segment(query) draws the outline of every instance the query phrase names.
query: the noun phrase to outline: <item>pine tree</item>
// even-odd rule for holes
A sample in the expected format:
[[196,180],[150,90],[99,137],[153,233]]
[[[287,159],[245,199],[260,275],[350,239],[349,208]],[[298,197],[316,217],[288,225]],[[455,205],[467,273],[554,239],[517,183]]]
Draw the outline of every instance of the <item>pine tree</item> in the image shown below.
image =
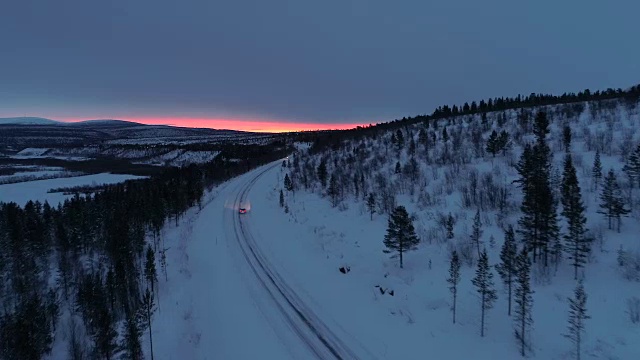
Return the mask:
[[600,158],[600,154],[599,150],[596,150],[592,171],[592,176],[594,180],[595,186],[595,190],[597,191],[603,175],[602,174],[602,167]]
[[500,150],[504,156],[505,154],[506,156],[506,152],[510,149],[512,145],[510,140],[509,138],[509,134],[504,130],[502,130],[497,140],[498,146],[498,150]]
[[395,174],[400,174],[401,172],[401,165],[399,161],[397,161],[395,167],[395,171],[394,169]]
[[494,129],[487,140],[486,148],[486,152],[491,153],[494,158],[497,152],[499,152],[499,146],[498,133]]
[[531,264],[526,249],[523,249],[516,259],[517,269],[517,275],[514,302],[515,300],[514,321],[516,326],[515,335],[520,344],[521,355],[525,357],[525,351],[527,347],[526,337],[528,332],[533,324],[532,313],[533,301],[532,294],[535,293],[531,290],[530,279],[530,272]]
[[624,206],[624,202],[614,170],[610,169],[605,179],[602,191],[600,196],[601,200],[599,213],[604,215],[608,220],[608,228],[612,230],[612,220],[616,218],[618,226],[618,233],[620,230],[621,216],[627,215],[630,212]]
[[327,192],[331,200],[331,203],[332,207],[336,207],[338,205],[339,201],[340,191],[337,180],[334,174],[332,174],[330,178],[329,186]]
[[572,136],[571,129],[569,125],[564,125],[563,130],[563,145],[565,149],[566,152],[569,153],[571,149],[571,142]]
[[476,276],[472,280],[473,285],[476,286],[477,290],[481,298],[481,337],[484,337],[485,321],[485,312],[493,307],[494,302],[497,300],[496,290],[494,289],[493,274],[489,265],[488,257],[486,250],[486,248],[481,254],[476,272]]
[[289,176],[289,174],[285,174],[284,183],[285,190],[289,191],[289,192],[293,191],[293,184]]
[[284,207],[285,203],[284,195],[282,189],[280,189],[279,196],[279,203],[280,207]]
[[502,280],[507,290],[508,300],[508,316],[511,316],[512,292],[512,288],[517,276],[517,266],[516,262],[517,256],[517,245],[515,241],[515,236],[513,227],[509,226],[505,233],[505,238],[500,255],[501,263],[496,265],[496,269]]
[[583,267],[586,262],[586,258],[590,250],[588,241],[585,237],[586,230],[585,227],[586,222],[585,209],[582,203],[580,188],[575,168],[573,165],[571,155],[567,154],[565,158],[563,179],[562,184],[562,198],[563,210],[562,215],[566,218],[568,230],[564,236],[566,243],[564,248],[574,268],[574,279],[578,278],[578,268]]
[[630,185],[633,189],[636,183],[640,186],[640,143],[635,150],[629,156],[623,168],[623,170],[627,175],[630,181]]
[[141,313],[140,315],[144,323],[145,328],[148,328],[149,332],[150,346],[151,360],[154,358],[153,352],[152,331],[151,327],[152,325],[152,317],[155,311],[155,304],[153,300],[153,295],[147,287],[142,299]]
[[477,250],[478,258],[480,258],[481,253],[480,249],[481,243],[482,231],[481,227],[482,225],[480,217],[480,210],[478,209],[475,215],[474,220],[471,237],[471,242],[476,246]]
[[407,212],[404,206],[397,206],[392,212],[388,221],[388,226],[387,233],[384,238],[384,243],[387,248],[383,251],[386,253],[397,252],[400,260],[400,268],[403,268],[403,254],[408,251],[416,249],[419,242],[419,239],[416,234],[412,221]]
[[449,213],[446,219],[445,225],[446,229],[447,232],[446,237],[450,240],[454,238],[454,233],[455,219],[451,213]]
[[576,351],[576,359],[580,360],[581,356],[581,343],[582,337],[585,327],[585,320],[590,319],[590,316],[588,316],[586,310],[587,294],[585,293],[582,281],[579,281],[574,292],[574,298],[568,298],[570,306],[568,325],[568,333],[563,335],[566,337],[575,345]]
[[461,266],[458,255],[456,250],[453,250],[451,257],[450,264],[449,273],[449,277],[446,281],[450,284],[449,289],[452,294],[453,298],[452,310],[453,314],[453,322],[455,325],[456,319],[456,313],[457,291],[457,286],[460,281],[460,270]]
[[557,221],[557,215],[556,200],[550,183],[551,173],[551,153],[545,139],[549,125],[545,112],[539,112],[536,118],[534,130],[537,140],[533,148],[530,144],[525,145],[522,156],[516,167],[520,177],[517,181],[523,192],[523,201],[521,207],[522,216],[518,222],[520,226],[518,232],[523,235],[525,244],[532,253],[534,263],[539,256],[544,255],[545,267],[548,263],[548,256],[550,252],[550,245],[559,235],[559,227]]
[[402,132],[399,128],[396,133],[396,143],[398,151],[400,151],[404,146],[404,137]]
[[370,220],[372,220],[372,217],[375,212],[376,201],[373,193],[369,193],[369,195],[367,199],[367,203],[366,204],[370,214]]
[[150,286],[152,295],[156,293],[155,289],[158,280],[157,277],[157,272],[155,264],[155,254],[151,246],[148,246],[146,253],[145,271],[145,277],[149,286]]
[[139,318],[134,312],[130,312],[131,314],[126,317],[124,334],[122,347],[125,352],[126,359],[131,360],[143,360],[143,355],[142,348],[140,340],[142,333],[139,322]]
[[326,164],[326,160],[322,159],[319,164],[317,170],[317,175],[323,189],[326,188],[327,178],[328,174]]
[[97,312],[96,318],[97,322],[96,327],[96,331],[93,336],[95,344],[96,350],[101,356],[108,360],[112,359],[117,347],[117,341],[118,334],[115,328],[115,319],[113,315],[104,304],[100,304],[96,310]]

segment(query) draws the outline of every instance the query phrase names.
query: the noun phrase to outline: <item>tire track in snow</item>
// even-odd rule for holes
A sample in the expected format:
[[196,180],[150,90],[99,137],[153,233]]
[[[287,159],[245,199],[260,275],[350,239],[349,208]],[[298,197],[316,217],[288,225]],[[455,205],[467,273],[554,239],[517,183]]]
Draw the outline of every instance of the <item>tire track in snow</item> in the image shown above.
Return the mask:
[[[242,219],[237,212],[233,217],[234,236],[241,250],[244,257],[258,280],[280,312],[283,318],[300,339],[315,356],[319,359],[333,358],[338,359],[358,359],[359,357],[333,332],[327,326],[297,295],[295,291],[289,286],[261,252],[253,236],[244,222],[246,218]],[[234,201],[234,205],[238,205],[246,200],[248,192],[262,175],[280,164],[276,163],[256,175],[238,192]],[[367,359],[375,359],[374,355],[363,349]]]

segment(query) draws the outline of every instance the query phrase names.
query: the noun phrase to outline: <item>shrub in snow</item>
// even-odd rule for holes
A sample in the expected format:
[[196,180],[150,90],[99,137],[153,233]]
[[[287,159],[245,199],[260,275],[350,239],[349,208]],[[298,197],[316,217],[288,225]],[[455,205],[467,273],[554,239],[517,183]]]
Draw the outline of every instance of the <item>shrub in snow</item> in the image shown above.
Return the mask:
[[617,262],[620,267],[621,273],[623,277],[627,280],[634,281],[640,281],[640,251],[632,252],[626,251],[621,248],[618,252]]

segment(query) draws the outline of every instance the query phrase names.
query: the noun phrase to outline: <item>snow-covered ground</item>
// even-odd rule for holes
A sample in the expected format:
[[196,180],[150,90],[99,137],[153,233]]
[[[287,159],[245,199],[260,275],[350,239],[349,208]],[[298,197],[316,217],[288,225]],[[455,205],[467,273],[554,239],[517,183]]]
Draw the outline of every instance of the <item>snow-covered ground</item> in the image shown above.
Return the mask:
[[20,207],[30,200],[43,202],[47,201],[53,206],[72,196],[61,193],[48,193],[48,190],[53,188],[70,187],[86,185],[93,185],[112,184],[122,182],[126,180],[144,178],[140,176],[121,174],[102,173],[97,174],[81,176],[32,181],[0,185],[0,202],[16,202]]
[[[507,316],[506,297],[499,277],[493,272],[499,301],[488,311],[485,337],[480,337],[480,306],[477,293],[471,282],[476,267],[463,265],[457,305],[457,324],[452,324],[451,297],[447,282],[451,244],[468,241],[474,210],[462,206],[460,184],[466,185],[471,170],[494,175],[500,184],[509,184],[511,211],[501,220],[493,210],[482,213],[483,243],[489,253],[490,265],[496,265],[504,236],[499,224],[516,224],[519,214],[520,190],[511,182],[517,175],[509,165],[517,161],[518,147],[513,155],[476,158],[464,167],[421,162],[421,179],[411,186],[400,184],[392,168],[397,159],[406,164],[407,156],[383,155],[389,136],[361,143],[378,162],[357,163],[349,172],[363,166],[386,177],[398,193],[395,201],[409,210],[421,240],[418,250],[406,253],[404,269],[384,251],[383,240],[387,226],[387,216],[374,214],[372,221],[363,201],[348,194],[338,207],[331,207],[329,200],[315,192],[284,192],[288,213],[279,206],[279,192],[288,169],[277,164],[263,173],[264,167],[227,182],[208,194],[202,209],[192,208],[177,227],[169,223],[162,234],[168,257],[167,280],[160,270],[159,310],[152,325],[155,358],[170,359],[315,359],[314,350],[329,353],[336,343],[343,358],[381,359],[520,359],[513,328],[513,317]],[[621,155],[628,154],[628,144],[637,144],[638,114],[615,113],[611,118],[625,120],[608,127],[589,116],[589,108],[571,125],[574,132],[572,147],[588,218],[587,226],[596,237],[591,258],[583,271],[589,317],[582,345],[584,359],[640,359],[640,325],[631,322],[627,313],[627,299],[640,295],[640,282],[624,279],[617,263],[617,250],[640,251],[638,209],[628,218],[624,218],[621,234],[607,229],[602,215],[597,213],[599,200],[590,177],[595,147],[602,148],[603,171],[622,168]],[[563,335],[567,332],[568,300],[575,287],[572,269],[566,261],[550,276],[533,270],[533,326],[528,357],[538,359],[571,359],[573,347]],[[456,216],[455,239],[445,240],[437,215],[450,212]],[[562,165],[561,127],[555,122],[548,142],[555,153],[555,166]],[[512,136],[518,131],[515,111],[505,126]],[[239,203],[250,209],[244,216],[237,213]],[[351,150],[340,149],[334,156],[348,156]],[[464,150],[472,152],[470,143],[464,143]],[[150,347],[145,333],[145,353]],[[338,270],[348,266],[346,275]],[[303,318],[312,319],[306,326]]]

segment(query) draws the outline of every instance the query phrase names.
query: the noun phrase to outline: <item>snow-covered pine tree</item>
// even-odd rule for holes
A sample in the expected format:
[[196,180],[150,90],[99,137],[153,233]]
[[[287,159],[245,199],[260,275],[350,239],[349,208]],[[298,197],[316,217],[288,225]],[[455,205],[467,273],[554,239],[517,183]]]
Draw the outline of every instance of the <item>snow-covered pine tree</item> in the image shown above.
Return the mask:
[[496,153],[500,152],[499,151],[498,134],[494,129],[487,140],[486,149],[486,151],[491,154],[492,154],[492,157],[495,157]]
[[142,302],[139,315],[143,322],[145,328],[148,328],[149,332],[150,348],[151,360],[153,360],[154,356],[153,350],[152,331],[152,317],[156,310],[155,305],[153,298],[153,294],[147,288],[142,298]]
[[568,124],[565,124],[563,128],[563,147],[564,145],[565,152],[570,153],[571,149],[571,141],[572,137],[571,128]]
[[532,295],[534,293],[531,289],[530,278],[531,263],[526,248],[521,251],[516,260],[517,268],[517,274],[514,301],[516,306],[514,312],[515,334],[520,346],[521,355],[525,357],[525,352],[528,346],[526,339],[527,334],[533,324],[532,313],[533,300]]
[[503,156],[507,154],[506,153],[512,146],[511,142],[509,138],[509,134],[504,130],[502,130],[499,135],[498,140],[498,150],[501,151]]
[[581,356],[581,343],[582,337],[585,327],[585,321],[591,317],[587,315],[586,307],[587,297],[582,281],[579,281],[574,291],[574,298],[568,298],[570,306],[568,324],[568,333],[563,335],[566,337],[574,344],[576,351],[576,359],[580,360]]
[[375,212],[376,202],[375,197],[373,193],[369,193],[366,205],[369,211],[370,215],[370,220],[372,220],[373,215]]
[[598,189],[598,187],[602,179],[603,174],[602,173],[602,167],[600,158],[600,154],[599,150],[596,150],[596,152],[592,169],[592,175],[594,182],[596,192]]
[[417,237],[413,223],[404,206],[397,206],[389,216],[387,233],[384,238],[384,243],[387,249],[383,250],[386,253],[397,252],[400,260],[400,268],[403,268],[403,254],[408,251],[416,249],[420,239]]
[[147,247],[146,256],[145,267],[144,271],[147,282],[151,289],[151,294],[156,294],[157,274],[155,263],[155,254],[153,250],[150,245]]
[[481,254],[480,246],[481,246],[482,229],[482,225],[480,217],[480,211],[481,210],[477,209],[474,219],[472,230],[472,233],[470,237],[471,241],[472,244],[476,247],[477,251],[478,258],[480,258]]
[[616,175],[613,169],[610,169],[605,179],[600,197],[601,201],[600,206],[601,210],[597,212],[604,215],[608,220],[608,227],[610,231],[612,228],[612,220],[617,219],[617,230],[620,231],[621,216],[629,214],[629,210],[624,207],[624,202],[619,185],[617,181]]
[[505,238],[500,255],[501,263],[496,265],[496,269],[502,280],[506,288],[508,297],[508,316],[511,316],[512,292],[512,288],[517,276],[517,266],[516,262],[517,256],[517,245],[515,241],[515,234],[511,224],[505,232]]
[[140,327],[139,319],[135,312],[130,311],[126,316],[124,334],[121,347],[125,352],[126,359],[131,360],[143,360],[143,355],[140,338],[142,334]]
[[640,143],[633,152],[629,156],[622,170],[626,173],[630,181],[630,185],[633,189],[637,183],[640,187]]
[[485,313],[494,306],[493,305],[497,298],[496,291],[494,288],[493,278],[493,274],[490,267],[487,253],[485,248],[481,254],[479,260],[476,272],[476,276],[472,279],[472,284],[477,287],[477,291],[480,295],[481,305],[481,337],[484,337],[485,323]]
[[279,203],[280,207],[284,207],[285,203],[284,195],[282,189],[280,189],[279,196]]
[[336,207],[339,203],[340,197],[340,191],[338,183],[335,174],[332,174],[330,178],[329,186],[327,190],[327,194],[328,194],[331,200],[331,203],[332,207]]
[[548,256],[552,249],[550,245],[559,235],[556,204],[550,181],[551,175],[551,152],[545,138],[549,131],[549,122],[544,112],[539,112],[535,119],[534,133],[537,139],[534,146],[526,144],[519,162],[516,167],[520,177],[517,181],[523,192],[523,201],[521,207],[522,215],[518,222],[520,226],[518,232],[522,234],[526,245],[532,253],[534,263],[539,256],[544,255],[545,266],[548,266]]
[[585,236],[586,231],[585,226],[586,225],[585,208],[582,203],[580,187],[578,181],[575,168],[573,165],[571,154],[565,155],[563,179],[562,184],[562,199],[563,209],[562,214],[565,218],[567,222],[567,232],[564,236],[566,244],[563,248],[568,255],[568,259],[572,260],[572,265],[574,268],[574,279],[578,279],[578,269],[584,266],[587,257],[590,250],[589,243]]
[[325,159],[323,157],[320,162],[317,168],[317,175],[322,187],[322,189],[326,188],[327,179],[328,173]]
[[289,192],[293,191],[293,183],[288,173],[286,174],[285,175],[284,182],[284,186],[285,190],[289,191]]
[[454,233],[455,219],[451,213],[449,213],[445,220],[446,233],[446,237],[450,240],[454,238]]
[[456,319],[456,313],[457,291],[457,286],[460,281],[460,270],[461,266],[459,258],[456,250],[453,250],[451,255],[449,273],[449,278],[446,279],[449,284],[449,289],[452,294],[453,298],[452,310],[453,314],[453,322],[455,325]]

